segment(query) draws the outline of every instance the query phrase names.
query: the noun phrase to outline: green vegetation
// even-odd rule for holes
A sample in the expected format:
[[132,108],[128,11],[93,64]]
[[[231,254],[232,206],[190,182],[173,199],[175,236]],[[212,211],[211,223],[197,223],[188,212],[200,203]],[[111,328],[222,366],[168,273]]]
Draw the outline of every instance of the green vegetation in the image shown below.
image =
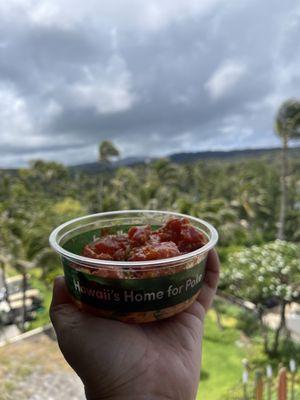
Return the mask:
[[247,342],[242,342],[241,332],[236,327],[236,318],[223,315],[223,330],[219,330],[216,324],[213,312],[212,310],[208,316],[205,323],[205,329],[203,345],[203,356],[201,378],[201,383],[197,398],[203,400],[214,400],[221,399],[231,387],[235,385],[241,376],[242,359],[247,356]]
[[[258,311],[271,300],[283,306],[292,301],[299,301],[299,264],[294,262],[299,253],[300,229],[300,159],[296,157],[291,158],[284,177],[287,192],[284,196],[284,219],[281,204],[283,185],[280,189],[281,160],[276,158],[247,159],[197,161],[192,163],[176,164],[165,158],[131,167],[109,168],[111,158],[120,155],[116,149],[107,145],[100,147],[100,157],[107,167],[99,174],[91,174],[51,162],[38,161],[32,162],[29,168],[16,171],[0,171],[0,267],[7,277],[20,272],[23,277],[23,290],[30,285],[39,290],[44,304],[37,311],[35,320],[26,325],[27,311],[24,306],[21,327],[29,329],[46,324],[49,320],[48,313],[53,277],[62,273],[59,260],[48,246],[48,238],[52,229],[66,220],[90,213],[126,209],[151,209],[172,210],[196,216],[207,220],[216,226],[220,234],[219,251],[224,271],[220,287],[221,292],[254,302]],[[202,379],[199,399],[210,400],[225,398],[225,393],[241,380],[241,359],[247,357],[253,365],[265,365],[270,356],[286,361],[299,349],[282,335],[282,341],[278,340],[276,351],[265,353],[256,315],[218,301],[206,321],[204,347]],[[276,241],[279,225],[284,229],[285,242]],[[283,318],[278,337],[285,331]]]
[[[252,246],[241,251],[232,253],[228,258],[228,264],[223,273],[222,282],[227,292],[233,294],[239,293],[240,297],[250,300],[256,306],[256,313],[260,323],[262,336],[264,339],[264,348],[266,353],[275,356],[278,352],[280,331],[285,327],[286,311],[287,304],[298,301],[300,294],[299,286],[300,272],[300,247],[295,244],[276,239],[276,241],[267,243],[260,246]],[[263,316],[271,303],[280,305],[280,322],[278,327],[275,331],[274,339],[272,346],[270,343],[270,338],[263,322]]]
[[282,140],[282,163],[281,186],[280,213],[279,218],[277,238],[281,240],[285,239],[285,222],[288,191],[288,185],[287,181],[288,177],[288,161],[287,156],[288,144],[291,139],[300,139],[300,102],[296,99],[288,99],[282,104],[277,113],[275,123],[275,130]]
[[51,301],[52,295],[52,287],[49,285],[44,283],[40,278],[40,272],[39,267],[31,271],[31,277],[30,282],[32,286],[40,291],[40,294],[43,300],[42,306],[36,310],[37,314],[36,319],[30,322],[28,329],[33,329],[47,324],[50,322],[49,315],[49,309]]

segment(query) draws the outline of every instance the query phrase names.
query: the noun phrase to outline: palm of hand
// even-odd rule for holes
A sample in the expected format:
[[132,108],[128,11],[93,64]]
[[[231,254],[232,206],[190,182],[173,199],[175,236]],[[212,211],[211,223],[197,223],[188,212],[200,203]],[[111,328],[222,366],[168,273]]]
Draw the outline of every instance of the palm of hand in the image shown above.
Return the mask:
[[80,377],[85,385],[88,399],[151,399],[195,399],[200,374],[201,352],[201,342],[203,331],[203,323],[205,312],[211,303],[218,279],[218,262],[214,253],[209,259],[214,259],[215,263],[211,262],[210,272],[206,274],[205,282],[197,301],[185,311],[178,315],[167,320],[143,325],[131,325],[116,321],[99,318],[80,312],[70,301],[62,278],[57,282],[54,291],[54,298],[51,309],[51,318],[57,333],[59,345],[67,361]]

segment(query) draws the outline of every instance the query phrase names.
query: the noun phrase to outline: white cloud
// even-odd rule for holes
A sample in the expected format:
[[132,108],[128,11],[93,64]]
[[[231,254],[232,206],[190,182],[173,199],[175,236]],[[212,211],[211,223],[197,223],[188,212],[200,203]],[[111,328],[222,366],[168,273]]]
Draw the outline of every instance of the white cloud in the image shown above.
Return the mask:
[[237,84],[242,79],[246,72],[246,66],[239,62],[233,60],[229,60],[222,63],[204,85],[210,96],[213,100],[217,100],[220,98],[225,96],[232,91]]
[[[0,139],[1,159],[1,165],[4,166],[16,165],[18,160],[24,165],[23,160],[32,158],[35,151],[44,147],[53,145],[53,140],[51,136],[44,136],[42,128],[45,123],[50,121],[53,115],[58,115],[61,111],[61,106],[53,100],[50,100],[42,112],[38,112],[35,116],[33,110],[27,102],[25,98],[20,95],[13,87],[1,85],[0,88]],[[56,144],[64,144],[69,143],[69,137],[60,137],[55,140]],[[22,149],[25,151],[17,151],[16,154],[3,151],[4,148],[13,149]],[[28,150],[33,151],[28,156]],[[72,144],[76,144],[75,140]]]
[[278,93],[274,92],[274,93],[268,95],[257,101],[251,102],[245,104],[246,109],[250,111],[255,113],[262,112],[266,112],[275,114],[276,111],[280,105],[286,98],[287,96],[282,93]]
[[71,88],[72,97],[78,105],[82,106],[95,108],[99,114],[113,113],[127,110],[131,108],[138,97],[133,93],[131,76],[123,59],[117,55],[113,55],[104,69],[100,65],[96,68],[84,67],[84,74],[85,76],[83,81],[79,82]]
[[100,20],[106,25],[116,24],[120,27],[137,28],[144,30],[156,31],[164,27],[173,21],[178,21],[193,16],[204,16],[211,12],[222,3],[226,4],[226,0],[157,0],[149,0],[145,1],[135,0],[124,0],[120,1],[102,0],[101,2],[97,0],[24,0],[11,0],[2,2],[7,4],[0,5],[0,10],[7,15],[12,15],[20,12],[32,23],[41,26],[49,27],[54,26],[62,28],[70,28],[83,21],[88,21],[92,24]]
[[50,99],[45,109],[45,113],[50,119],[57,116],[61,113],[63,109],[61,105],[56,101],[54,99]]
[[[34,6],[29,7],[29,18],[32,23],[38,25],[47,27],[56,26],[62,28],[66,28],[71,27],[71,21],[69,17],[65,18],[62,18],[62,9],[53,1],[41,1]],[[68,12],[67,15],[71,15]]]
[[[173,21],[180,21],[190,17],[203,16],[210,12],[218,5],[225,2],[225,0],[204,0],[200,1],[196,0],[149,0],[146,2],[142,2],[142,9],[138,10],[142,28],[156,31],[164,27]],[[129,3],[133,1],[128,1]]]
[[33,124],[28,107],[25,100],[20,96],[12,88],[1,86],[0,91],[0,146],[9,145],[13,145],[20,141],[20,134],[24,139],[24,145],[26,145],[25,137],[32,132]]
[[[45,159],[60,162],[62,162],[61,153],[56,150],[38,150],[33,148],[29,155],[27,152],[16,154],[7,154],[1,157],[1,168],[5,168],[24,167],[28,166],[28,161],[30,160]],[[96,146],[90,146],[83,143],[80,147],[76,148],[64,148],[63,152],[64,154],[64,159],[70,160],[69,165],[80,163],[84,163],[92,159],[97,160],[98,155]]]
[[281,101],[290,96],[300,97],[299,6],[292,0],[285,2],[273,2],[271,15],[268,5],[257,0],[146,0],[0,0],[0,143],[1,165],[17,165],[36,157],[59,160],[68,163],[85,162],[97,157],[96,150],[102,132],[117,143],[124,155],[145,154],[167,154],[171,152],[205,149],[273,145],[280,144],[273,131],[274,114]]

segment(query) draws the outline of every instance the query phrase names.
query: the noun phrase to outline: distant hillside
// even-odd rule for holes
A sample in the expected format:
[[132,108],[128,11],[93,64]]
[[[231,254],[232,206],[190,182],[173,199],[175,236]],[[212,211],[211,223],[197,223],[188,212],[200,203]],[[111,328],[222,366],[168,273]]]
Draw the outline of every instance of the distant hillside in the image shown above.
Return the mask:
[[[259,158],[264,156],[273,158],[279,154],[281,150],[280,148],[273,148],[271,149],[247,149],[243,150],[221,151],[190,152],[184,153],[178,153],[167,156],[173,163],[188,163],[200,160],[225,160],[248,158]],[[73,171],[83,171],[89,173],[97,173],[104,170],[114,169],[123,166],[132,166],[140,164],[144,164],[154,160],[157,158],[129,157],[109,164],[98,162],[76,165],[69,168]],[[300,155],[300,147],[294,147],[289,150],[290,156],[295,157]]]
[[[183,153],[177,153],[165,156],[173,162],[178,164],[195,162],[199,160],[239,160],[245,158],[257,158],[264,157],[273,158],[279,155],[281,148],[273,148],[271,149],[246,149],[242,150],[220,151],[189,152]],[[148,163],[158,158],[158,157],[128,157],[111,163],[97,162],[81,164],[80,165],[68,166],[72,173],[80,171],[92,174],[94,174],[102,171],[114,169],[123,166],[131,166]],[[300,157],[300,147],[294,147],[289,149],[290,157]],[[17,169],[1,169],[13,175],[17,173]]]
[[[195,161],[199,160],[212,159],[217,160],[228,159],[255,158],[259,158],[264,156],[271,157],[277,156],[281,150],[280,148],[273,148],[269,149],[246,149],[242,150],[220,151],[210,151],[190,153],[178,153],[170,155],[169,158],[172,161],[176,163],[186,163]],[[295,147],[289,149],[290,156],[294,157],[300,154],[300,147]]]

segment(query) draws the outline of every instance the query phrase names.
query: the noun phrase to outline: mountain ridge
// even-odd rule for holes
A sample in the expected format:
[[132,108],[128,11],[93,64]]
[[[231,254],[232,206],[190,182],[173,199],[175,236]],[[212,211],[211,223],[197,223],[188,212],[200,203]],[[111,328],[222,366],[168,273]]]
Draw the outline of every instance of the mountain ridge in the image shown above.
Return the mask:
[[[279,155],[281,148],[278,147],[274,148],[245,149],[237,150],[217,150],[194,152],[179,152],[160,157],[135,156],[127,157],[109,163],[105,162],[93,162],[74,165],[68,165],[67,168],[74,172],[78,171],[90,173],[96,173],[107,170],[115,169],[121,167],[129,167],[141,164],[146,164],[161,158],[168,158],[170,161],[178,164],[194,162],[202,160],[238,160],[242,158],[253,158],[268,157],[272,158]],[[300,155],[300,146],[289,148],[289,155],[295,157]],[[17,168],[0,168],[1,170],[13,173],[19,169]]]
[[[124,166],[128,167],[140,164],[145,164],[160,158],[167,158],[172,162],[179,164],[193,162],[201,160],[226,160],[244,158],[257,158],[265,156],[271,157],[276,156],[281,152],[281,148],[262,148],[260,149],[246,149],[238,150],[218,151],[186,152],[175,153],[161,157],[129,157],[109,163],[97,162],[75,165],[68,167],[74,171],[81,171],[95,173],[109,169],[113,169]],[[293,147],[289,149],[290,156],[296,156],[300,154],[300,147]]]

